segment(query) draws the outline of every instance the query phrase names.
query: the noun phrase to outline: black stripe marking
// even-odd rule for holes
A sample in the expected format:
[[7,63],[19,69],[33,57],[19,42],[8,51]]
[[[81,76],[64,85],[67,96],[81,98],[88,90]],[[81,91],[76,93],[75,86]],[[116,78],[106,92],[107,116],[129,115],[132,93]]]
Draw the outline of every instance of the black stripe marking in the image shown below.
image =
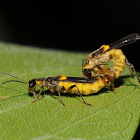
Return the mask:
[[58,80],[60,81],[69,82],[82,83],[92,83],[96,81],[97,81],[98,77],[97,75],[96,77],[92,78],[76,77],[67,77],[67,79],[63,80]]

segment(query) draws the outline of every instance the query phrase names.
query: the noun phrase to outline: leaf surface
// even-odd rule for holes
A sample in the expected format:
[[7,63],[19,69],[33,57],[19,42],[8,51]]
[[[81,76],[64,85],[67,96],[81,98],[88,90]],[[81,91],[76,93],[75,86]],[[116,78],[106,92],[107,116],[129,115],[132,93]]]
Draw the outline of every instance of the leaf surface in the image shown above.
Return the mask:
[[[115,92],[103,89],[99,93],[88,96],[84,96],[84,99],[89,103],[93,104],[93,106],[88,106],[84,104],[79,96],[62,96],[62,100],[67,106],[63,107],[59,100],[59,97],[50,93],[41,96],[39,100],[34,104],[30,103],[34,100],[34,97],[29,96],[27,86],[22,84],[12,82],[0,86],[0,139],[11,140],[28,139],[39,140],[46,139],[53,140],[58,139],[65,140],[74,139],[72,140],[107,139],[115,139],[119,140],[126,139],[132,139],[136,131],[139,124],[140,112],[140,88],[131,77],[127,67],[126,67],[120,78],[115,81],[116,89],[116,94]],[[82,59],[86,58],[88,54],[86,53],[70,52],[55,50],[32,48],[25,46],[21,46],[13,44],[9,45],[9,44],[0,43],[0,67],[1,71],[7,72],[20,78],[25,80],[27,82],[32,79],[41,77],[62,75],[62,74],[75,77],[77,76],[81,77],[81,65]],[[0,74],[0,83],[14,78],[12,78],[3,74]]]

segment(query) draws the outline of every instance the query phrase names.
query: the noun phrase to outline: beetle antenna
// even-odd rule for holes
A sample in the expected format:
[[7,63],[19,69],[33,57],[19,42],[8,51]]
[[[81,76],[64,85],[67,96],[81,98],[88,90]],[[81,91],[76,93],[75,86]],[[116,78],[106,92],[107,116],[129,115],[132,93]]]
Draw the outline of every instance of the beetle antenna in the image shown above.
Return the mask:
[[2,73],[12,77],[16,79],[19,79],[17,80],[12,80],[6,81],[1,84],[4,84],[10,82],[17,82],[26,84],[28,87],[28,84],[23,80],[17,77],[5,72],[0,72]]

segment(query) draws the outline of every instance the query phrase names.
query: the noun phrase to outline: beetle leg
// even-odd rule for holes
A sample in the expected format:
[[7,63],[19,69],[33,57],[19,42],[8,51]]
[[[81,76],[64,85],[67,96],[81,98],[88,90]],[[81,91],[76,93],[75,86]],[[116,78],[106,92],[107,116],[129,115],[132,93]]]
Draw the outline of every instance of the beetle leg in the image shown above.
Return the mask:
[[84,99],[77,86],[75,85],[71,85],[73,86],[69,87],[69,90],[74,89],[72,88],[76,87],[78,92],[82,99],[84,103],[90,106],[93,105],[88,103],[84,100]]
[[[126,64],[129,68],[129,70],[131,74],[131,76],[135,81],[137,83],[140,85],[140,80],[136,71],[133,64],[129,63],[127,59],[126,60]],[[136,76],[137,80],[137,82],[134,78],[134,77],[133,70]]]

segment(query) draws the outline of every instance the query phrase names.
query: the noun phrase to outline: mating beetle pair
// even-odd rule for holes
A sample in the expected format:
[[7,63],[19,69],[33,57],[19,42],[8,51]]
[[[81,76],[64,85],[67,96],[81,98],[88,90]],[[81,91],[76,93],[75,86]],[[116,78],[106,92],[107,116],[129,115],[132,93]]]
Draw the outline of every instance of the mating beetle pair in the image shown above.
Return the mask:
[[[81,96],[84,103],[88,105],[92,105],[85,101],[82,95],[87,95],[91,94],[96,93],[104,87],[105,87],[109,89],[111,84],[113,90],[115,89],[114,84],[114,80],[118,78],[123,70],[124,70],[124,66],[127,65],[128,66],[131,73],[132,78],[134,78],[134,76],[133,72],[135,73],[137,80],[138,84],[140,84],[138,75],[137,74],[133,65],[130,63],[128,61],[120,48],[121,47],[132,43],[140,39],[140,36],[136,33],[129,35],[115,42],[108,45],[103,45],[98,49],[90,54],[89,54],[88,58],[83,60],[82,67],[82,76],[84,77],[66,77],[65,75],[59,76],[46,77],[34,79],[31,80],[27,83],[21,79],[5,72],[1,72],[3,73],[10,76],[15,78],[17,80],[11,80],[1,83],[4,84],[10,82],[17,82],[24,83],[29,88],[29,92],[33,93],[33,95],[36,95],[35,91],[37,86],[41,87],[40,88],[40,91],[36,99],[32,102],[34,103],[36,102],[44,89],[44,87],[46,87],[52,92],[58,91],[56,92],[58,92],[61,103],[65,106],[61,98],[61,92],[65,93],[76,94]],[[113,68],[107,67],[106,66],[109,61],[115,62]]]

